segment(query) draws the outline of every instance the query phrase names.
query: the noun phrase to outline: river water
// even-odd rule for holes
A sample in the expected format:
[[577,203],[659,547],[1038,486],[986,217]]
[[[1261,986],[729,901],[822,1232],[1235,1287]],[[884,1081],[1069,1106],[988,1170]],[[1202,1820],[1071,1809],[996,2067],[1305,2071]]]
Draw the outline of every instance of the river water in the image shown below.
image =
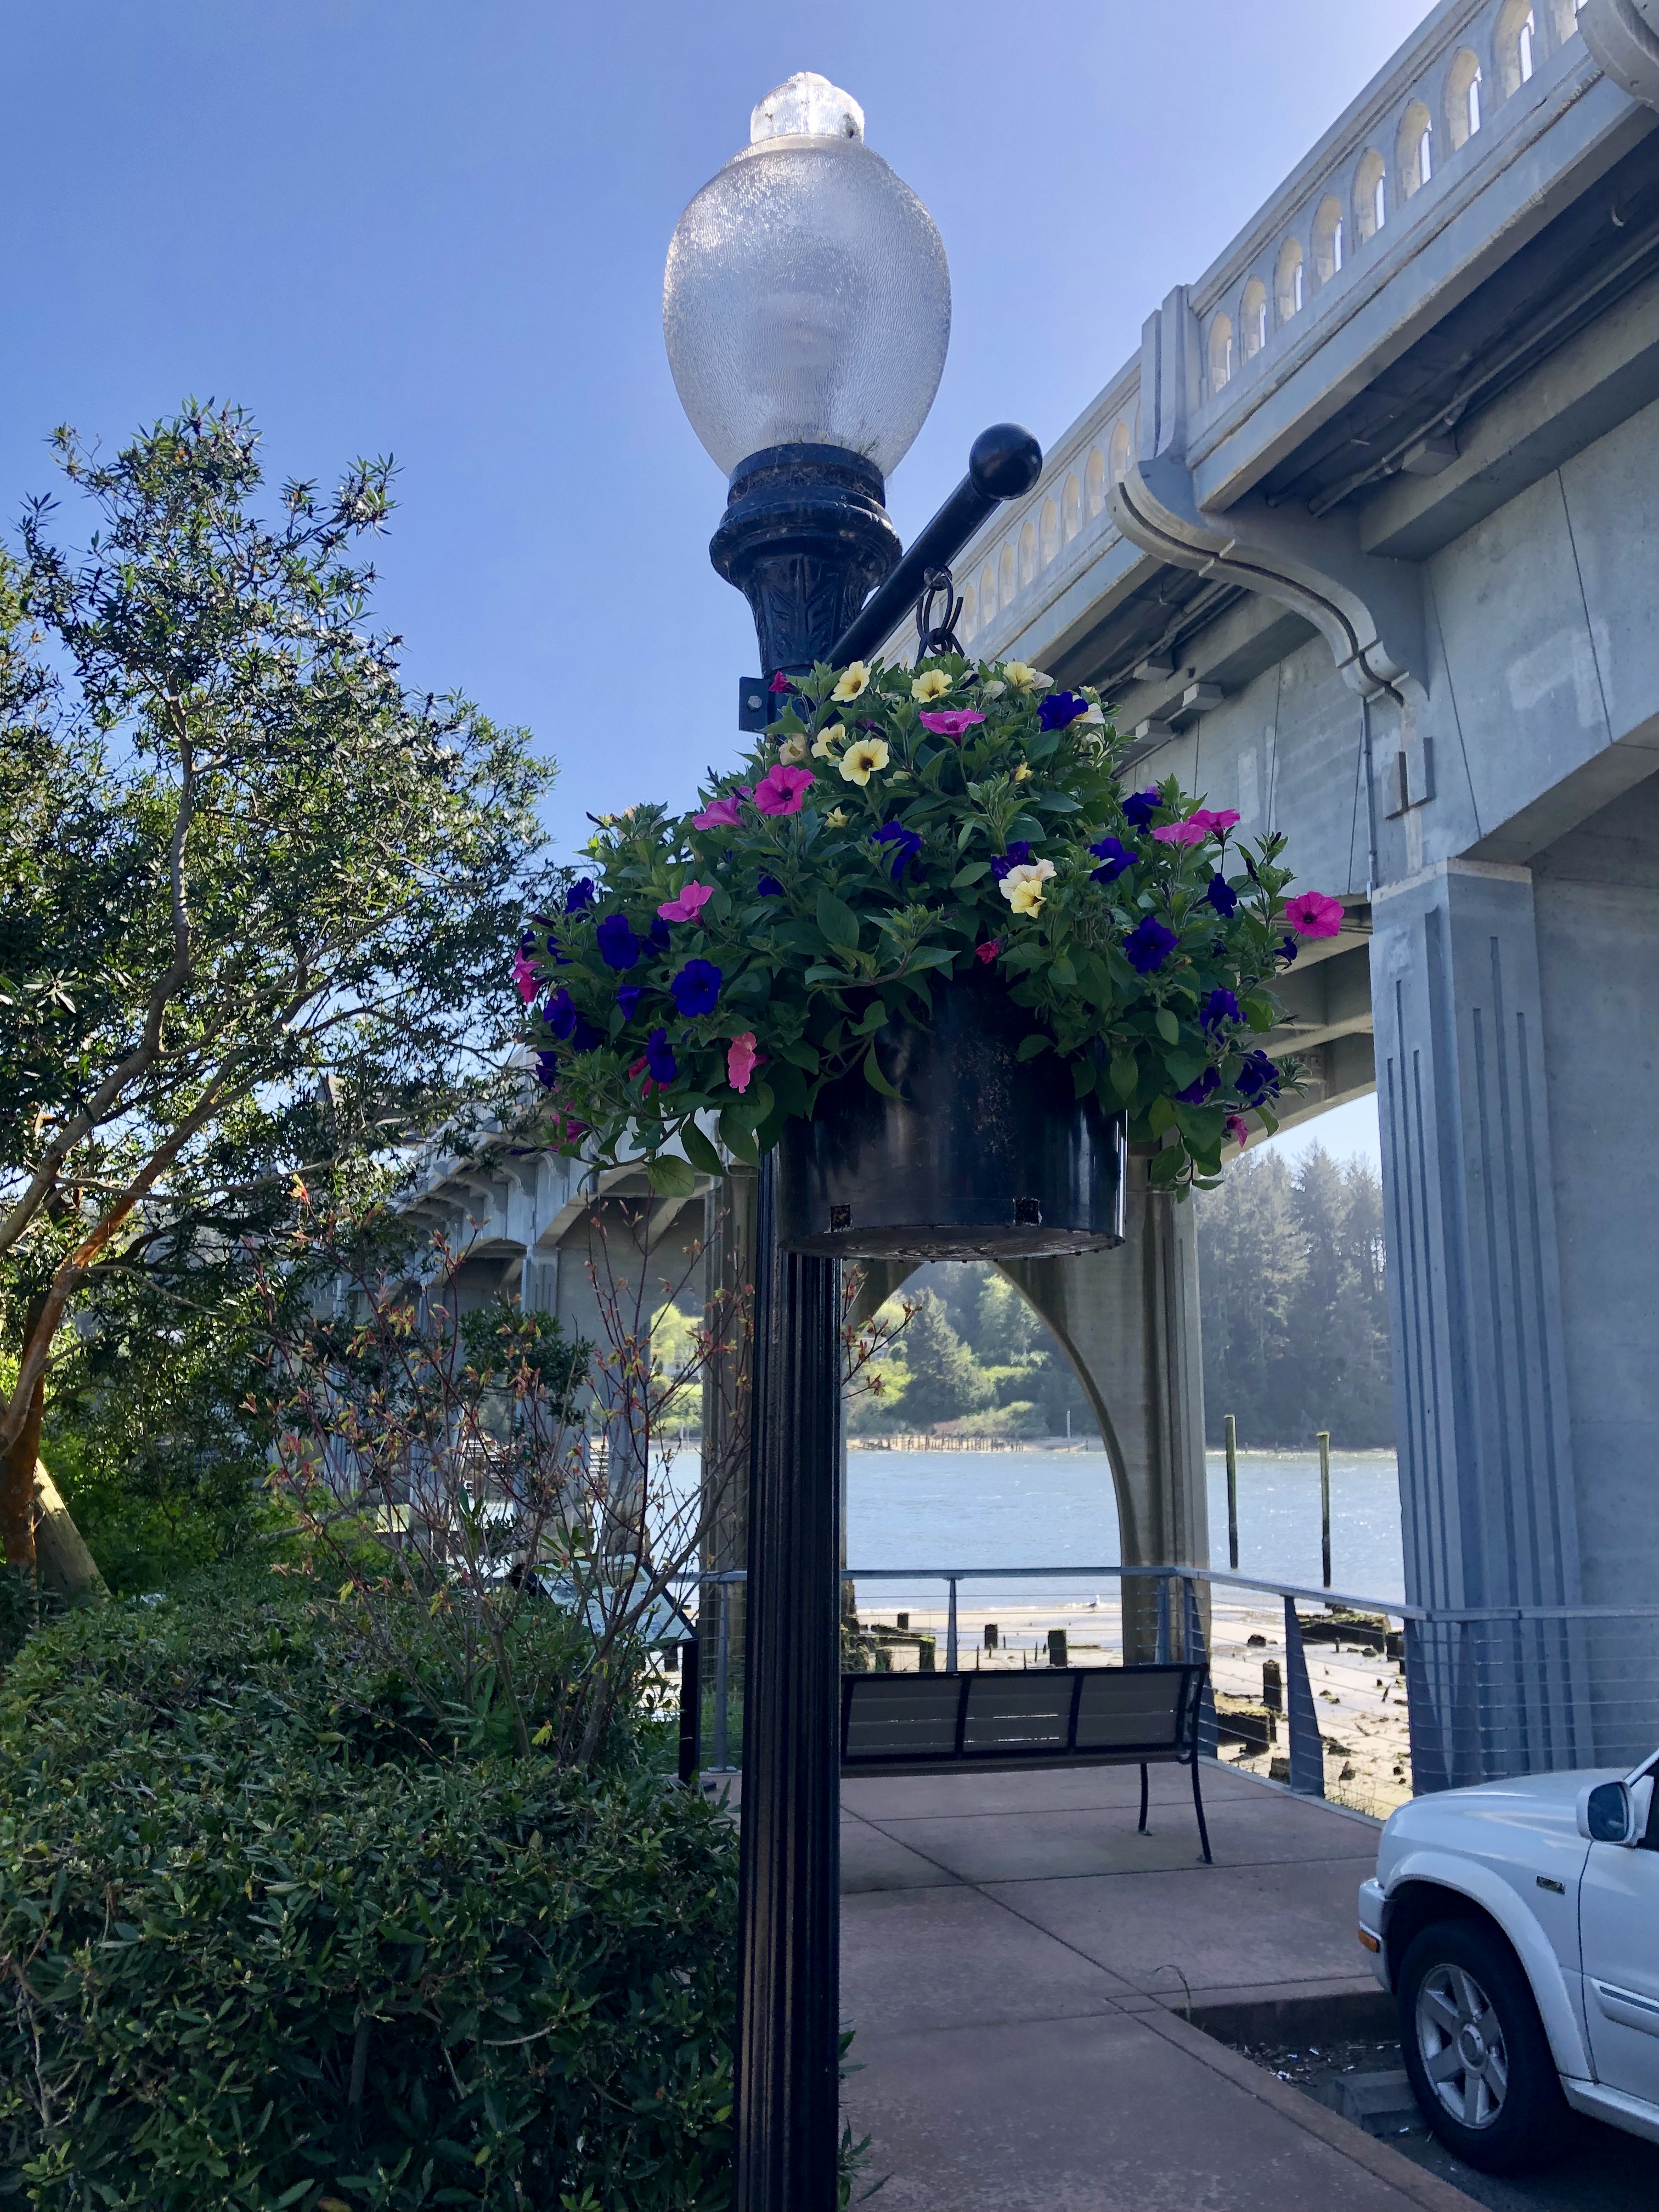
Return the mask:
[[[854,1449],[848,1455],[848,1560],[853,1569],[1104,1566],[1119,1561],[1118,1522],[1104,1451],[908,1452]],[[1322,1581],[1319,1470],[1316,1453],[1238,1453],[1239,1572],[1318,1589]],[[1334,1453],[1331,1466],[1334,1589],[1383,1601],[1404,1596],[1396,1464],[1393,1452]],[[1217,1451],[1207,1455],[1211,1564],[1227,1565],[1225,1459]],[[1000,1580],[994,1587],[999,1603],[1096,1595],[1085,1573],[1066,1582]],[[937,1600],[938,1584],[883,1584],[878,1605]],[[994,1586],[961,1590],[964,1606],[987,1602]]]

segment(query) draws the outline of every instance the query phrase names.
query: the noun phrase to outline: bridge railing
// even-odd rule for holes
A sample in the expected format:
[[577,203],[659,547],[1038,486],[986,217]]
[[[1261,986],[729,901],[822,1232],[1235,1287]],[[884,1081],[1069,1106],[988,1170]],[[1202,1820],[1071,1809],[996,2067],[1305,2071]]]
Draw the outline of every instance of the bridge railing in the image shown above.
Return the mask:
[[[1659,1606],[1430,1609],[1385,1597],[1311,1588],[1196,1567],[1109,1565],[845,1570],[860,1600],[844,1624],[844,1661],[852,1667],[956,1672],[972,1668],[1201,1659],[1211,1668],[1212,1698],[1200,1735],[1202,1747],[1305,1796],[1329,1798],[1380,1817],[1412,1795],[1533,1771],[1595,1766],[1626,1768],[1659,1745]],[[736,1571],[702,1577],[701,1767],[709,1778],[742,1771],[742,1659],[733,1595],[747,1577]]]

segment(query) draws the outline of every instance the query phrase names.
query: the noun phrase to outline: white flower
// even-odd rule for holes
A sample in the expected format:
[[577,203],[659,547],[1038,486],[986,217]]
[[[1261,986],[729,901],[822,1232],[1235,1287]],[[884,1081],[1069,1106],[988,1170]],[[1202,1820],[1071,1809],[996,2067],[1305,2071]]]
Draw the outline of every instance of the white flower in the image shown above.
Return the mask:
[[1042,906],[1043,896],[1042,886],[1054,876],[1055,869],[1052,861],[1043,859],[1036,861],[1019,864],[1009,869],[1000,881],[1000,890],[1016,914],[1031,914]]
[[1009,686],[1000,679],[990,679],[978,687],[978,696],[982,699],[994,699],[1004,696]]
[[789,764],[798,764],[806,758],[806,746],[805,738],[799,733],[785,738],[779,745],[778,755],[780,762]]

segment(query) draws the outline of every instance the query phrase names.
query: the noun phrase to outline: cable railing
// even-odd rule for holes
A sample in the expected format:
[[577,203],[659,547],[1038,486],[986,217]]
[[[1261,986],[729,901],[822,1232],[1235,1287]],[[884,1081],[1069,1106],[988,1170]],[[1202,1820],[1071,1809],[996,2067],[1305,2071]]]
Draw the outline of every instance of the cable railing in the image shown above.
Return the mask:
[[[1394,1598],[1271,1581],[1222,1570],[1178,1565],[1080,1564],[1047,1567],[844,1569],[842,1580],[859,1588],[858,1613],[843,1620],[843,1666],[957,1674],[970,1668],[1190,1661],[1210,1670],[1200,1748],[1306,1796],[1325,1797],[1379,1817],[1412,1795],[1547,1769],[1630,1766],[1659,1744],[1659,1606],[1424,1607]],[[708,1778],[741,1772],[741,1569],[697,1576],[714,1616],[700,1629],[703,1686],[696,1695],[696,1762]],[[1115,1607],[1060,1595],[1060,1585],[1115,1585]],[[936,1592],[938,1603],[883,1606],[878,1592]],[[1052,1591],[1065,1623],[1047,1626],[1033,1590]],[[1024,1624],[1010,1638],[999,1595],[1013,1600]]]

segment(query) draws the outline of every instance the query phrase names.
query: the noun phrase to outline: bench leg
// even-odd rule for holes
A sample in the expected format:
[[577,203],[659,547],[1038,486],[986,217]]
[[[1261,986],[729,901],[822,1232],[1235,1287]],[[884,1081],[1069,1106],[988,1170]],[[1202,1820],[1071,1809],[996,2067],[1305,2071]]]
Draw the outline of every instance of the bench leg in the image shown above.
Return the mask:
[[1192,1763],[1193,1789],[1195,1808],[1202,1847],[1204,1863],[1213,1864],[1201,1796],[1199,1759],[1194,1755]]
[[1139,1832],[1143,1833],[1146,1832],[1148,1806],[1148,1770],[1146,1764],[1142,1763],[1139,1769],[1140,1778],[1140,1800]]

